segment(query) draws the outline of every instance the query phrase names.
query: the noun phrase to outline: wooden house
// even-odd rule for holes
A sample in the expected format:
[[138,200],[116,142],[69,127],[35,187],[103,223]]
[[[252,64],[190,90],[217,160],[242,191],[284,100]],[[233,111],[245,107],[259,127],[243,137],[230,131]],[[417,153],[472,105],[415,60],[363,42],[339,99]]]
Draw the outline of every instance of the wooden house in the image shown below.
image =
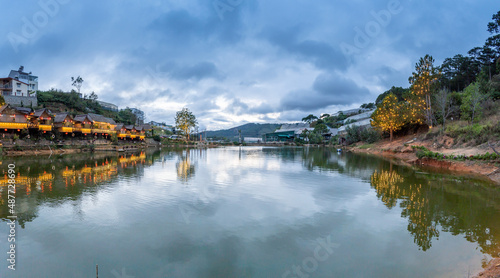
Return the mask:
[[20,131],[28,128],[28,118],[29,114],[22,110],[16,109],[15,107],[11,107],[8,103],[0,107],[0,127],[3,131],[14,130]]
[[87,114],[92,121],[92,133],[96,135],[98,134],[107,135],[114,133],[116,133],[115,128],[117,124],[113,119],[97,114],[90,113],[88,114]]
[[53,123],[54,129],[55,129],[62,133],[68,134],[73,132],[73,126],[74,128],[73,119],[70,114],[64,113],[59,113],[55,115]]
[[121,139],[127,138],[127,135],[126,130],[123,124],[120,123],[115,126],[115,130],[118,138]]
[[46,132],[47,131],[52,131],[53,118],[51,114],[50,110],[43,108],[45,109],[40,109],[30,113],[29,117],[27,118],[29,119],[28,128],[38,129],[38,130]]
[[132,138],[130,139],[135,139],[137,136],[137,132],[134,126],[135,125],[125,125],[124,128],[126,129],[127,137]]
[[91,134],[93,125],[93,120],[86,114],[82,115],[79,115],[75,116],[73,120],[74,124],[73,130],[74,132],[78,132],[84,134],[84,135]]

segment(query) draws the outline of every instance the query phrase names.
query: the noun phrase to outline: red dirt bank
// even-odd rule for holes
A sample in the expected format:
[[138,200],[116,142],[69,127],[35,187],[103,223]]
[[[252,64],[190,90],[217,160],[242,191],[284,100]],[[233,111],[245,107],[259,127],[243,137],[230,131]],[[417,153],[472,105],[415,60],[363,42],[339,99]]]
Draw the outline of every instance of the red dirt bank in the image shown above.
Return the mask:
[[456,147],[452,148],[453,139],[445,136],[431,140],[422,140],[423,135],[414,135],[410,136],[400,137],[392,141],[386,140],[375,143],[368,148],[358,148],[364,144],[360,143],[346,148],[350,151],[357,153],[367,153],[381,156],[389,158],[395,158],[405,163],[415,165],[422,165],[450,170],[458,173],[482,176],[500,185],[500,168],[497,163],[481,161],[473,161],[437,160],[425,158],[421,159],[417,159],[416,152],[411,147],[411,145],[418,146],[423,146],[432,151],[442,153],[448,155],[452,154],[461,155],[470,155],[483,154],[487,152],[494,152],[486,145],[471,147]]

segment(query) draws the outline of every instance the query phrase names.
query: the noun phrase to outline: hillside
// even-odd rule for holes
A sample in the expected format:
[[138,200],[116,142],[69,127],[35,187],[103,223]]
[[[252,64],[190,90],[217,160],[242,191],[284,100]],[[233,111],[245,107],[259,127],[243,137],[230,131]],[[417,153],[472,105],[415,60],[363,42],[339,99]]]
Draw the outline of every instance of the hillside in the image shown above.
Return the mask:
[[280,124],[262,124],[250,123],[229,129],[214,131],[207,131],[207,138],[226,138],[230,139],[238,137],[238,130],[241,130],[242,137],[261,137],[263,134],[273,132],[282,125]]
[[136,121],[136,117],[129,108],[118,111],[111,111],[107,110],[94,100],[90,99],[82,99],[76,92],[66,93],[56,90],[50,90],[48,91],[39,91],[37,94],[37,98],[39,107],[47,108],[54,113],[62,112],[66,112],[74,116],[80,114],[93,113],[102,115],[111,118],[117,122],[128,124],[134,124]]

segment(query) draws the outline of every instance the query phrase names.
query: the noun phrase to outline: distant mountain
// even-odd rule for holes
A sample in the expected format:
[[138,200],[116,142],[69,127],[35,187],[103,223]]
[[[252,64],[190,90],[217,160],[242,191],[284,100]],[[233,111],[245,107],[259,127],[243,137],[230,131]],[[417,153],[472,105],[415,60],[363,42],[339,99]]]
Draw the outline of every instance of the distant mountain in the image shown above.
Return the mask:
[[207,138],[213,137],[217,137],[219,138],[224,137],[229,139],[238,138],[238,130],[241,130],[242,137],[261,137],[263,134],[273,132],[282,125],[280,124],[262,124],[251,123],[229,129],[214,131],[207,131],[206,134]]

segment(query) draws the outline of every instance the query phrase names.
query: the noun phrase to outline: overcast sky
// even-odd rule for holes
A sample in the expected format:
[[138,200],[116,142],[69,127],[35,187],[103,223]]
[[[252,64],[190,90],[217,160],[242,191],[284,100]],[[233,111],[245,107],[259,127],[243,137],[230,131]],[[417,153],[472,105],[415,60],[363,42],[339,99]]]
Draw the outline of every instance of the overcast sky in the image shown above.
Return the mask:
[[53,88],[71,91],[71,77],[81,75],[85,81],[81,89],[86,95],[95,90],[101,100],[117,104],[121,108],[136,107],[146,112],[147,119],[173,124],[176,111],[186,106],[197,116],[201,128],[211,130],[230,127],[249,122],[294,122],[311,113],[317,115],[357,107],[363,103],[374,101],[378,95],[393,86],[408,87],[408,79],[418,59],[426,54],[432,55],[439,64],[447,57],[465,53],[475,46],[482,46],[489,35],[485,29],[493,14],[500,10],[500,2],[491,0],[433,1],[399,0],[342,0],[292,0],[189,0],[177,1],[161,0],[139,1],[125,0],[105,1],[87,0],[83,1],[69,0],[15,1],[1,0],[3,9],[0,48],[2,60],[0,69],[4,76],[21,65],[39,77],[39,89],[46,90]]

